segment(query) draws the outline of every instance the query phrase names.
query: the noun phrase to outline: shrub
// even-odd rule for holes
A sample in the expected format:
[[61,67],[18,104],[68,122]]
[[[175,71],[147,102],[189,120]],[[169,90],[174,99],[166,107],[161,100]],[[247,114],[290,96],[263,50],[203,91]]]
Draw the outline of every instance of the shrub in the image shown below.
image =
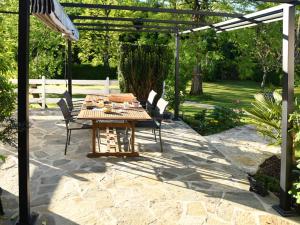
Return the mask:
[[243,114],[241,111],[234,111],[233,109],[225,107],[217,106],[212,110],[205,109],[200,111],[194,115],[194,118],[191,118],[183,119],[189,124],[197,131],[202,135],[208,135],[220,132],[237,126],[241,124],[241,118]]
[[14,92],[14,88],[15,88],[13,84],[9,82],[7,78],[0,74],[0,141],[13,145],[15,144],[16,125],[16,121],[14,117],[13,118],[13,113],[15,109],[16,94]]
[[290,196],[291,194],[294,199],[295,199],[297,204],[300,204],[300,160],[298,160],[297,163],[296,169],[293,170],[294,175],[295,173],[295,178],[293,184],[292,183],[292,188],[289,192]]
[[[73,64],[72,67],[72,79],[85,80],[105,80],[107,76],[111,79],[117,79],[117,68],[115,67],[111,67],[107,69],[103,66],[105,65],[100,65],[94,66],[90,64]],[[54,77],[56,79],[63,79],[65,78],[65,74],[61,74]]]
[[278,179],[274,177],[262,174],[258,174],[254,175],[254,178],[261,183],[264,184],[265,188],[270,191],[276,194],[279,194],[280,190],[280,184]]
[[120,61],[118,74],[120,83],[120,88],[122,92],[130,92],[134,94],[141,101],[145,101],[149,93],[152,89],[156,91],[160,96],[162,92],[163,82],[168,74],[171,63],[172,55],[170,50],[167,46],[161,45],[142,45],[122,44],[120,54]]
[[274,91],[273,93],[265,92],[267,93],[259,93],[254,96],[255,100],[252,104],[253,108],[246,110],[248,114],[250,119],[250,123],[255,125],[258,132],[262,135],[271,139],[272,143],[277,145],[281,144],[281,115],[282,107],[281,109],[282,101],[282,97],[278,92]]

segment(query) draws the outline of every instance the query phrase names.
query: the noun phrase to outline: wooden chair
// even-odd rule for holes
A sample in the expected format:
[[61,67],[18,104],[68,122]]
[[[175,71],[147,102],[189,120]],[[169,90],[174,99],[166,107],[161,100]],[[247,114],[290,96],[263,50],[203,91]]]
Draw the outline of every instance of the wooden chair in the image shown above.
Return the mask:
[[[70,144],[72,130],[77,130],[92,129],[92,128],[91,124],[86,123],[83,121],[79,121],[77,120],[72,116],[67,104],[65,100],[61,98],[57,104],[60,108],[63,115],[66,126],[67,134],[66,142],[65,146],[65,150],[64,154],[66,155],[68,145]],[[99,136],[97,133],[98,142],[99,144]]]
[[154,116],[153,114],[152,120],[146,121],[140,121],[136,123],[136,128],[145,128],[152,129],[154,134],[155,140],[156,141],[157,141],[156,136],[156,130],[160,131],[159,132],[159,135],[161,152],[163,152],[163,147],[161,135],[161,126],[163,119],[163,115],[165,111],[168,104],[168,102],[161,98],[158,101],[154,111]]

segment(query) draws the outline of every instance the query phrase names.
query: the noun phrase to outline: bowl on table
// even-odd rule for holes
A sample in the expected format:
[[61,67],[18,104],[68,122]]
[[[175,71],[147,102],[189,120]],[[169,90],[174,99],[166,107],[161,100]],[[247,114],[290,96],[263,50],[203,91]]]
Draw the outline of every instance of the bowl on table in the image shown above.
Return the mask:
[[141,104],[137,101],[133,101],[132,104],[133,107],[138,108],[140,105]]
[[99,108],[103,108],[105,106],[103,101],[101,100],[97,102],[97,107]]
[[95,107],[94,106],[93,101],[87,101],[86,100],[85,105],[87,109],[91,109]]
[[112,111],[112,107],[110,106],[106,106],[103,108],[103,112],[106,113],[111,113]]

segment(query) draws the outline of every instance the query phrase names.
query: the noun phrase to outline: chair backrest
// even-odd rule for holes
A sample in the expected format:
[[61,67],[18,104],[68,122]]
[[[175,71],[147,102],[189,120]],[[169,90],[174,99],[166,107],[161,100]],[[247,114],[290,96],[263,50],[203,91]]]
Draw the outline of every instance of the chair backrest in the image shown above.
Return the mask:
[[66,122],[66,124],[68,124],[72,117],[67,105],[64,99],[60,99],[58,103],[57,101],[57,104],[60,108],[64,118]]
[[154,90],[151,90],[148,96],[147,102],[151,104],[153,104],[155,98],[157,94]]
[[156,106],[156,111],[161,115],[165,112],[166,108],[169,103],[169,102],[165,100],[162,98],[160,98],[157,103]]
[[65,99],[66,99],[67,105],[70,111],[72,111],[74,106],[73,105],[72,97],[71,96],[69,92],[67,91],[65,91],[63,95],[64,95]]

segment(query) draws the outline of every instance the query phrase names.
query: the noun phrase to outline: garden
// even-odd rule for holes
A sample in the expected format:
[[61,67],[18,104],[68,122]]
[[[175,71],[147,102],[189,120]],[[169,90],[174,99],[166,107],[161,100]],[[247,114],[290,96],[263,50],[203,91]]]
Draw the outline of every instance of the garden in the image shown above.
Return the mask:
[[[53,99],[50,103],[32,102],[29,107],[30,121],[30,139],[32,143],[29,163],[34,170],[30,179],[34,187],[32,193],[34,210],[44,212],[41,224],[99,224],[135,224],[174,224],[174,217],[179,224],[240,224],[247,217],[249,224],[279,224],[284,223],[268,214],[276,214],[271,206],[280,200],[281,152],[280,148],[283,144],[282,128],[284,100],[283,88],[285,80],[282,68],[282,20],[271,23],[260,23],[256,26],[228,32],[209,29],[198,32],[181,33],[177,41],[171,31],[158,32],[155,22],[173,21],[179,31],[189,30],[200,24],[215,24],[222,21],[222,17],[202,15],[202,11],[244,14],[278,6],[270,1],[184,1],[149,1],[127,0],[121,3],[115,0],[101,1],[85,0],[83,4],[123,5],[158,9],[193,10],[193,14],[176,14],[143,10],[124,11],[92,8],[70,7],[71,1],[65,1],[65,10],[80,31],[80,40],[71,44],[61,36],[50,30],[36,17],[30,15],[29,76],[29,99]],[[142,106],[149,104],[149,94],[153,89],[157,95],[153,100],[154,105],[160,100],[159,96],[168,103],[167,110],[163,110],[159,126],[149,131],[136,131],[136,144],[130,139],[132,146],[139,149],[141,155],[133,159],[112,157],[89,159],[82,150],[87,148],[91,134],[86,132],[71,139],[68,135],[66,144],[59,140],[63,131],[62,118],[56,102],[73,88],[72,99],[85,100],[90,93],[103,93],[108,90],[108,94],[131,93]],[[0,87],[0,175],[9,174],[11,178],[0,177],[0,199],[3,188],[4,212],[0,203],[0,223],[8,224],[18,217],[14,203],[17,193],[12,182],[17,176],[17,168],[18,130],[23,128],[17,120],[18,101],[16,91],[19,87],[11,82],[18,77],[18,0],[9,0],[0,4]],[[289,127],[288,134],[292,139],[292,158],[291,183],[287,194],[294,215],[300,216],[300,81],[300,16],[296,14],[295,54],[294,109],[288,119]],[[128,135],[127,127],[125,132],[114,131],[119,139],[125,140]],[[74,213],[67,211],[62,204],[63,200],[74,207]],[[137,206],[145,211],[141,217],[131,211]],[[283,221],[290,225],[299,222],[296,217]],[[123,18],[118,23],[110,24],[107,18]],[[159,129],[160,149],[157,144],[155,129]],[[94,29],[77,18],[93,23]],[[119,26],[123,29],[109,30],[109,26]],[[75,84],[70,88],[70,73]],[[103,20],[97,25],[95,21],[97,17]],[[59,80],[58,84],[51,84],[50,80]],[[179,103],[179,119],[175,114]],[[170,29],[162,23],[162,30]],[[65,145],[65,157],[61,152]],[[87,206],[80,210],[79,204]],[[257,213],[257,208],[266,214]],[[37,92],[43,86],[44,92]],[[125,195],[117,195],[123,190]],[[43,85],[38,80],[45,80]],[[100,149],[101,135],[98,144]],[[147,28],[151,31],[143,32]]]

